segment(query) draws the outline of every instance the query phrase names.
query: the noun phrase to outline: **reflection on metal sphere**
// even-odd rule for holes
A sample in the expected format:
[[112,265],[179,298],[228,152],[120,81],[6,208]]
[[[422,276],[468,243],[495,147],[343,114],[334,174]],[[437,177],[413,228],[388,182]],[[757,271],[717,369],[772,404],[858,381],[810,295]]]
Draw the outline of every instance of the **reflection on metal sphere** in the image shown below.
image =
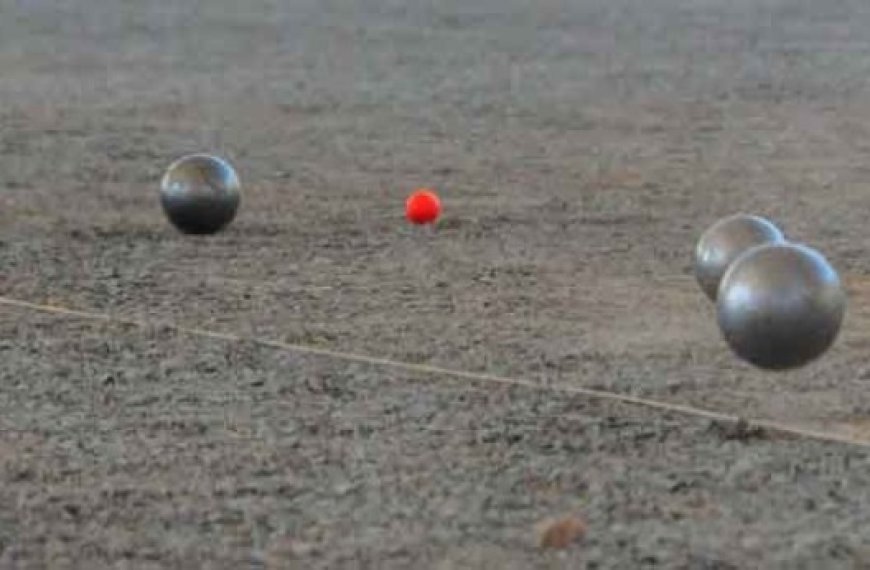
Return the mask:
[[736,260],[723,277],[718,294],[717,305],[718,323],[727,342],[738,356],[761,368],[777,370],[799,367],[822,355],[833,343],[840,329],[845,310],[845,295],[837,273],[820,253],[806,246],[782,243],[758,246],[747,251]]
[[210,234],[218,232],[231,222],[234,218],[240,203],[240,182],[233,168],[223,159],[211,155],[198,154],[184,157],[171,164],[164,175],[161,184],[161,203],[164,211],[171,223],[182,232],[190,234]]
[[696,246],[694,268],[696,279],[707,296],[715,301],[720,281],[732,262],[749,248],[768,243],[780,243],[785,241],[783,234],[773,223],[761,217],[743,214],[737,214],[718,221],[705,231]]

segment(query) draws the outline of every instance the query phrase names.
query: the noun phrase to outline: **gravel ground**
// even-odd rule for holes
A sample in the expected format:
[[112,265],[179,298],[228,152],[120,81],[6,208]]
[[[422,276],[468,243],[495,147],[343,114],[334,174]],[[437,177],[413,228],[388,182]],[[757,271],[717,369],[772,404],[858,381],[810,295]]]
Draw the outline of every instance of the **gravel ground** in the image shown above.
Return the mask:
[[[0,568],[808,568],[870,568],[869,454],[865,448],[733,431],[726,426],[573,396],[306,356],[249,343],[179,335],[162,322],[549,383],[603,389],[833,431],[870,442],[870,367],[864,357],[870,314],[870,234],[864,231],[870,133],[870,7],[858,0],[815,2],[792,0],[543,0],[350,1],[148,2],[0,0],[0,295],[148,320],[154,326],[139,328],[1,307],[0,325]],[[690,276],[691,248],[707,224],[737,210],[769,215],[793,238],[821,249],[842,272],[851,302],[842,336],[825,358],[799,372],[761,373],[735,360],[719,337],[710,306]],[[162,218],[155,191],[164,166],[182,153],[220,153],[236,164],[246,189],[235,225],[211,239],[180,236]],[[440,189],[446,215],[432,232],[406,226],[401,213],[406,193],[422,184]],[[535,525],[568,513],[584,519],[588,535],[565,550],[540,549]]]

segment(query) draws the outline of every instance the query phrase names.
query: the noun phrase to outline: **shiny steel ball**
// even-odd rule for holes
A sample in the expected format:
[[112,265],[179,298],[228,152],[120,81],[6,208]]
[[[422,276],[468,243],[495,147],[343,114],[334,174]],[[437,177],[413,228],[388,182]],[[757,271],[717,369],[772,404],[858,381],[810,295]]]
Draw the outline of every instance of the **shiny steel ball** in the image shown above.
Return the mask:
[[838,334],[844,316],[846,301],[844,291],[837,273],[820,253],[803,245],[782,243],[758,246],[747,251],[734,262],[722,279],[717,298],[717,319],[724,338],[738,356],[760,368],[775,370],[795,368],[806,364],[820,356],[832,345]]
[[733,261],[741,254],[751,247],[768,243],[781,243],[785,241],[783,233],[771,222],[758,216],[743,214],[738,214],[719,220],[703,233],[695,249],[694,271],[697,281],[708,298],[715,301],[721,279]]
[[163,209],[170,222],[180,231],[190,234],[212,234],[221,230],[234,219],[240,203],[240,181],[234,169],[223,159],[211,155],[197,154],[183,157],[170,165],[162,178],[160,199]]

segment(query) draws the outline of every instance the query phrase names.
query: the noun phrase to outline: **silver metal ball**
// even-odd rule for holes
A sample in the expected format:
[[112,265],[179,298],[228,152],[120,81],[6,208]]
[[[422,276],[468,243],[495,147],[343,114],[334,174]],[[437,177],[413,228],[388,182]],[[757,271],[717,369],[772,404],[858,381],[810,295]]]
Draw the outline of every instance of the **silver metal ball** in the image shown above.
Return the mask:
[[820,253],[803,245],[783,243],[758,246],[747,251],[734,262],[723,277],[718,293],[717,304],[718,324],[727,343],[738,356],[754,365],[764,369],[781,370],[803,366],[821,355],[834,343],[844,318],[846,299],[838,274]]
[[170,222],[180,231],[190,234],[212,234],[221,230],[234,219],[240,203],[240,183],[236,172],[225,160],[211,155],[197,154],[183,157],[170,165],[162,178],[160,195],[162,207]]
[[695,251],[694,270],[697,281],[708,298],[715,301],[721,279],[733,261],[749,248],[768,243],[781,243],[785,241],[785,237],[778,227],[766,219],[753,215],[737,214],[719,220],[705,231],[698,242]]

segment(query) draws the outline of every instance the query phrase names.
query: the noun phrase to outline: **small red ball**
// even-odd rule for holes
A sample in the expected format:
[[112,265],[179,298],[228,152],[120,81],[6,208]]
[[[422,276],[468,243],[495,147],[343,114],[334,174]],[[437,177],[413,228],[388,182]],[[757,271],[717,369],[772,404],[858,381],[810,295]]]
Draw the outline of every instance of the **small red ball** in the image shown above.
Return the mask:
[[426,189],[421,189],[414,192],[406,201],[406,217],[411,223],[418,224],[423,224],[432,223],[439,217],[441,210],[441,203],[439,198],[433,191]]

